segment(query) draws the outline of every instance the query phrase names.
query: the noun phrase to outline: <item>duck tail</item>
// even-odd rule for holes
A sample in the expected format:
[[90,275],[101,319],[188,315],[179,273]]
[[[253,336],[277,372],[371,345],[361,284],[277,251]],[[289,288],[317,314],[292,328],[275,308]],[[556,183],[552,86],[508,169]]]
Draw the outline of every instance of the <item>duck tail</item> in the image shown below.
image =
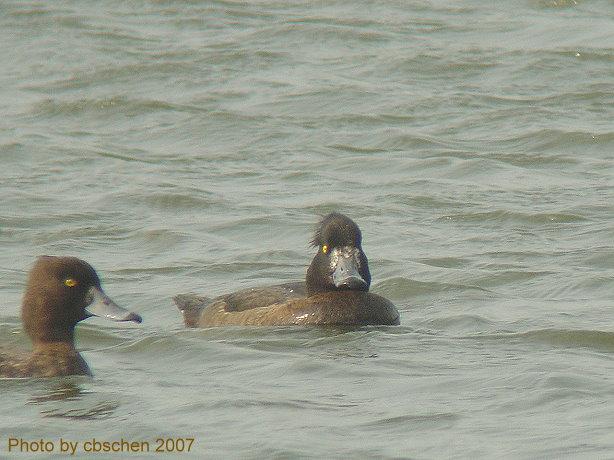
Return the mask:
[[210,302],[209,298],[193,294],[181,294],[172,298],[178,309],[183,313],[184,322],[187,327],[198,327],[200,316],[202,311],[206,304]]

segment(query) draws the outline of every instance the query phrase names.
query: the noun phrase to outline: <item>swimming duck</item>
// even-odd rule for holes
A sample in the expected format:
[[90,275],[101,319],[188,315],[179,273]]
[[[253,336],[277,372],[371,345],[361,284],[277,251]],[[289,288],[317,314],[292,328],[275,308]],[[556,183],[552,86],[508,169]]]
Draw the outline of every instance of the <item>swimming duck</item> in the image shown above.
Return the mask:
[[24,329],[33,343],[33,352],[25,359],[0,355],[0,377],[49,377],[73,375],[92,375],[88,365],[74,346],[74,329],[77,323],[91,316],[99,316],[115,321],[133,321],[138,323],[142,321],[141,317],[118,306],[102,290],[100,280],[95,270],[86,262],[74,257],[41,256],[36,261],[29,274],[25,293],[23,298],[21,315]]
[[212,299],[191,294],[185,294],[174,297],[174,301],[183,314],[186,327],[203,327],[229,325],[398,325],[400,321],[397,309],[390,301],[376,294],[368,292],[371,281],[367,258],[361,247],[362,236],[358,225],[345,215],[338,213],[331,213],[324,217],[317,228],[311,244],[318,249],[307,271],[305,282],[293,282],[267,287],[247,289]]

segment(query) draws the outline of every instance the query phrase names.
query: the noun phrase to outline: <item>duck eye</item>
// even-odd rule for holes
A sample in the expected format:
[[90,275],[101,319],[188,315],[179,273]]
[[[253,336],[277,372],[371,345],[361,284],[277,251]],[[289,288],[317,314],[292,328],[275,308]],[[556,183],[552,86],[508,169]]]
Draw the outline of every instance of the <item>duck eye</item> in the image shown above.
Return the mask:
[[327,254],[328,250],[328,246],[327,245],[323,245],[322,248],[322,252],[325,254]]
[[64,280],[64,285],[71,288],[77,285],[78,284],[76,280],[72,278],[67,278],[69,279]]

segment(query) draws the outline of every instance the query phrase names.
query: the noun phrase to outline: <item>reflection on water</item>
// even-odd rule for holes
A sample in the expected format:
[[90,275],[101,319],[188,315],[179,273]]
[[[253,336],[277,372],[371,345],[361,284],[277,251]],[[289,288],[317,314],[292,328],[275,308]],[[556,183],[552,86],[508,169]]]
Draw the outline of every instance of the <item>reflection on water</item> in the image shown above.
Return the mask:
[[51,379],[49,382],[43,381],[45,388],[37,391],[28,399],[27,404],[41,406],[40,413],[42,417],[53,417],[69,419],[98,419],[111,417],[120,404],[118,401],[100,401],[100,397],[108,396],[103,394],[97,394],[81,385],[75,381],[84,377],[71,377],[67,378],[62,378],[60,383],[55,379]]
[[119,408],[119,403],[111,402],[106,403],[100,403],[90,407],[71,409],[65,410],[58,408],[40,411],[43,417],[53,417],[71,419],[98,419],[109,418],[114,414],[115,410]]
[[30,404],[41,404],[50,401],[75,400],[81,399],[81,396],[92,393],[91,392],[84,390],[77,384],[71,381],[66,381],[66,379],[62,378],[62,382],[56,385],[52,384],[50,388],[46,388],[43,390],[32,395],[32,396],[28,402]]

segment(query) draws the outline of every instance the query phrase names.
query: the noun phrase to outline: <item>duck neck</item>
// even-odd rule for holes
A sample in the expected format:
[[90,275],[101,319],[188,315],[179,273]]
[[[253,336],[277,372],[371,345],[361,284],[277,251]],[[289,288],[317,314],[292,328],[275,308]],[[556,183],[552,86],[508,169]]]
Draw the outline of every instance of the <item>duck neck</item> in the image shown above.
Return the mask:
[[33,344],[33,353],[51,353],[60,355],[61,354],[69,354],[78,353],[75,348],[72,340],[67,341],[61,340],[63,341],[35,341]]
[[74,347],[74,325],[63,322],[50,321],[50,317],[40,318],[36,321],[32,321],[30,315],[23,315],[23,321],[24,329],[33,343],[35,348],[38,346],[47,347]]
[[44,377],[51,377],[73,375],[92,375],[91,371],[83,358],[75,348],[72,342],[60,341],[53,341],[49,342],[41,341],[34,342],[34,349],[29,361],[32,375]]
[[321,260],[322,256],[319,252],[314,258],[311,263],[307,270],[306,277],[306,287],[308,295],[312,295],[320,292],[324,292],[332,290],[329,285],[327,288],[326,281],[323,277],[320,269],[319,268],[328,262]]

